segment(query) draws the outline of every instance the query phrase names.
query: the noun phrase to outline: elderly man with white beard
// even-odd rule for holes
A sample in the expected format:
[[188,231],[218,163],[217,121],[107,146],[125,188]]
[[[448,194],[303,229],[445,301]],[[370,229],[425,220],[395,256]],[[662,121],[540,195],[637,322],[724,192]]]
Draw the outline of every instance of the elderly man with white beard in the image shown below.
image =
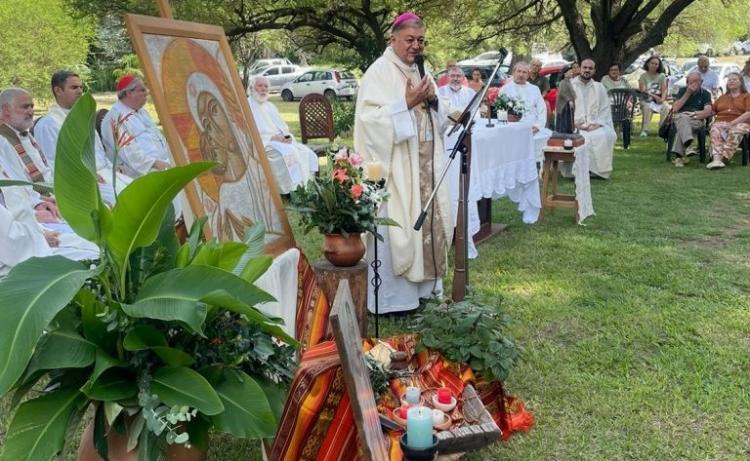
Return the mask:
[[306,183],[309,179],[319,169],[317,156],[309,147],[296,142],[286,123],[282,118],[277,108],[268,100],[269,94],[269,83],[266,77],[259,76],[251,82],[248,100],[257,127],[265,149],[268,160],[280,191],[283,195],[290,192],[298,186]]
[[52,185],[53,177],[53,170],[42,153],[40,147],[30,132],[33,125],[34,103],[31,94],[22,88],[12,87],[4,90],[0,93],[0,153],[3,158],[5,169],[12,179],[24,180],[34,182],[45,182]]
[[514,99],[521,101],[526,110],[521,119],[522,122],[527,122],[532,124],[532,130],[534,138],[536,162],[543,162],[543,149],[552,134],[550,130],[545,127],[547,122],[547,106],[540,91],[539,87],[528,82],[530,71],[530,67],[528,63],[520,61],[514,65],[512,75],[512,80],[504,85],[500,90],[500,94],[505,94]]

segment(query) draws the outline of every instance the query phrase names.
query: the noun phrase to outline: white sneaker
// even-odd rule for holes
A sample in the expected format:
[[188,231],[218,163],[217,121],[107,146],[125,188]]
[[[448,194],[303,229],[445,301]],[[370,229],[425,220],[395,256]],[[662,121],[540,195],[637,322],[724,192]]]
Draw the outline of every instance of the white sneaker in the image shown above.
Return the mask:
[[713,169],[719,169],[725,167],[725,165],[721,160],[717,160],[715,159],[708,164],[707,163],[706,168],[710,170]]
[[683,158],[679,157],[677,157],[673,160],[672,164],[673,163],[675,167],[684,167],[685,163],[686,163]]
[[685,154],[686,157],[695,156],[697,153],[695,148],[692,144],[688,147],[687,148]]
[[648,137],[648,134],[645,130],[640,133],[640,137]]

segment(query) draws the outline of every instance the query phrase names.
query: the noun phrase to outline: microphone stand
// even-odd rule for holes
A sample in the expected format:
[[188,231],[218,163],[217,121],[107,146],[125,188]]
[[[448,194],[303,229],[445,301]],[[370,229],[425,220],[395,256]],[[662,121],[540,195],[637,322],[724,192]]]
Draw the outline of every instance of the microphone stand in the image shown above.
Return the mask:
[[458,221],[456,225],[456,247],[454,277],[452,297],[454,302],[460,302],[465,298],[466,288],[469,282],[468,250],[468,205],[467,207],[470,173],[469,162],[470,158],[471,132],[474,123],[474,119],[489,88],[489,84],[494,78],[508,53],[503,47],[500,51],[501,55],[487,82],[480,92],[476,94],[456,122],[456,124],[448,134],[449,137],[460,128],[463,128],[449,156],[449,160],[443,169],[436,184],[413,227],[416,232],[420,230],[426,218],[427,213],[458,152],[461,152],[461,168],[459,180],[459,198]]

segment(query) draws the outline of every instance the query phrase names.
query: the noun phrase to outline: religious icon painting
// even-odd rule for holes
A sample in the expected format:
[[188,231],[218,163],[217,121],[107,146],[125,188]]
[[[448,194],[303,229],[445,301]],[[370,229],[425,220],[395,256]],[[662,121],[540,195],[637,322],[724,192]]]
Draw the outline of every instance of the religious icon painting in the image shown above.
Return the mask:
[[219,27],[160,18],[127,14],[126,23],[139,59],[175,163],[181,165],[198,161],[215,161],[217,166],[199,177],[186,190],[193,214],[197,217],[208,216],[206,233],[221,240],[242,240],[248,227],[260,222],[264,224],[266,231],[266,251],[276,255],[294,245],[293,236],[251,112],[223,29]]

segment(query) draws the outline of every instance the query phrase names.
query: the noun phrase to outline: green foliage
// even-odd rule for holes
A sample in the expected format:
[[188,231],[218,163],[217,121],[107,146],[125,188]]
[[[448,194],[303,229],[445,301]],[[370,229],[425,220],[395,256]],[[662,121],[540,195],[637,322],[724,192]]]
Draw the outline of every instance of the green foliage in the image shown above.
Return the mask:
[[470,298],[458,303],[441,303],[434,300],[429,302],[422,312],[416,317],[413,330],[420,333],[419,350],[432,349],[440,351],[447,359],[460,363],[468,363],[479,376],[492,380],[505,381],[519,358],[521,349],[507,332],[508,321],[504,313],[496,306],[487,305]]
[[354,125],[355,115],[355,101],[344,101],[340,99],[336,99],[333,104],[333,116],[334,130],[337,135],[342,137],[346,137],[350,136]]
[[35,98],[49,100],[52,96],[49,84],[52,73],[61,68],[77,69],[85,61],[90,41],[94,33],[93,21],[86,19],[77,21],[70,17],[63,5],[63,0],[39,0],[31,2],[20,0],[2,0],[0,4],[0,74],[0,89],[12,85],[25,88],[32,92]]
[[[90,265],[56,256],[30,259],[14,267],[0,283],[0,397],[15,389],[14,404],[19,406],[9,427],[1,461],[47,461],[62,449],[66,434],[77,425],[80,416],[92,402],[100,402],[94,423],[95,444],[104,455],[106,426],[129,430],[131,448],[138,444],[141,459],[153,461],[167,444],[204,440],[211,426],[241,437],[266,437],[272,434],[277,421],[271,408],[278,408],[278,394],[267,392],[254,379],[282,375],[281,366],[292,367],[292,361],[276,362],[269,372],[262,360],[274,354],[273,340],[293,345],[297,343],[282,330],[279,319],[270,318],[254,307],[256,303],[271,301],[272,297],[251,283],[269,266],[269,257],[262,256],[263,228],[251,228],[245,242],[203,242],[198,231],[178,250],[171,203],[182,187],[215,164],[198,163],[141,176],[124,189],[111,210],[101,202],[94,182],[91,144],[95,106],[90,96],[85,94],[72,110],[62,128],[56,166],[56,194],[62,215],[77,233],[100,245],[100,258]],[[241,343],[196,365],[191,354],[205,344],[204,327],[229,316],[247,332],[252,328],[257,344]],[[43,377],[50,383],[40,397],[18,405],[18,401]],[[210,383],[199,367],[217,367],[226,379]],[[253,367],[240,366],[254,356]],[[180,425],[189,423],[189,433]]]

